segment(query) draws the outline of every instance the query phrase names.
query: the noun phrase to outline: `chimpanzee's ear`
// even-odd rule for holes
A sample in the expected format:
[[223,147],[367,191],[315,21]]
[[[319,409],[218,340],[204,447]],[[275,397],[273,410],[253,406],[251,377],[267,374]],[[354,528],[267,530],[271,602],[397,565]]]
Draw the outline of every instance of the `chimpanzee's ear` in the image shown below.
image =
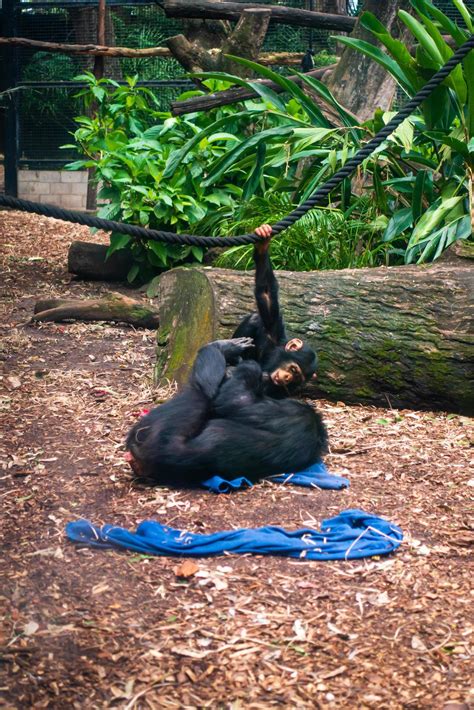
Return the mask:
[[297,338],[293,338],[286,343],[285,348],[286,351],[296,351],[300,350],[303,346],[303,342],[301,339]]
[[318,376],[317,373],[313,373],[313,375],[311,377],[312,381],[313,380],[317,379]]

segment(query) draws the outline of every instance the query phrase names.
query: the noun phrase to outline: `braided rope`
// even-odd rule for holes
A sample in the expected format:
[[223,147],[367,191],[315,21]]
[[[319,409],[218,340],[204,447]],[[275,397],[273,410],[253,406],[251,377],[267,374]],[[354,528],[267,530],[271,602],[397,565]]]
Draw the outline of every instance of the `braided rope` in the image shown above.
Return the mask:
[[[161,230],[153,230],[121,222],[96,217],[87,213],[65,209],[49,204],[42,204],[5,195],[0,195],[0,205],[20,210],[108,231],[112,231],[139,239],[159,241],[171,244],[184,244],[196,246],[229,246],[250,244],[259,241],[259,237],[254,233],[225,237],[209,237],[186,234],[178,234]],[[446,63],[427,83],[396,115],[391,121],[354,156],[324,184],[314,192],[312,196],[283,219],[272,226],[273,234],[278,234],[292,225],[311,209],[325,201],[330,192],[357,168],[405,119],[411,115],[432,92],[467,55],[474,47],[474,33],[452,56]]]

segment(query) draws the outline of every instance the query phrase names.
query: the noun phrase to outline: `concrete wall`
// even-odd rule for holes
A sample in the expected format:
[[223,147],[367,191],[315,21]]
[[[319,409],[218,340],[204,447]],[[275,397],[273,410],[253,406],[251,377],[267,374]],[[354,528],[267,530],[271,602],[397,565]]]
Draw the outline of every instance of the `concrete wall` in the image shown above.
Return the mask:
[[44,170],[40,171],[34,170],[19,170],[18,175],[18,196],[23,199],[44,203],[49,203],[66,208],[82,210],[86,209],[87,179],[87,171]]

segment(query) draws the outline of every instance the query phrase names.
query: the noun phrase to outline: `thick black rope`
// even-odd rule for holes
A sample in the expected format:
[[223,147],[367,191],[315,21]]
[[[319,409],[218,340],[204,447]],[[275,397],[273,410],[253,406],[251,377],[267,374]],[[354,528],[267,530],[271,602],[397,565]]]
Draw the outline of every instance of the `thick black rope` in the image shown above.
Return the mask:
[[[153,230],[125,223],[99,218],[83,212],[63,209],[53,205],[37,203],[0,194],[0,206],[5,206],[24,211],[126,235],[139,239],[160,241],[172,244],[184,244],[196,246],[230,246],[254,243],[260,239],[255,233],[226,237],[209,237],[185,234],[180,234],[159,230]],[[294,210],[289,215],[272,226],[273,234],[278,234],[292,225],[311,209],[324,202],[331,191],[357,168],[403,121],[411,115],[432,92],[467,55],[474,47],[474,33],[452,56],[446,63],[428,82],[396,115],[388,124],[322,186],[315,191],[311,197]]]

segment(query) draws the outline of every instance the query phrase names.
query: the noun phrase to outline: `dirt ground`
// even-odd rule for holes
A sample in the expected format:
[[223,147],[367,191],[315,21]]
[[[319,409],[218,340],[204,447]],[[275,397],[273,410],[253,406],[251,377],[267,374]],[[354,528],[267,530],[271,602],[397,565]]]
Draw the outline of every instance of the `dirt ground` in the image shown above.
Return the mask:
[[[144,487],[133,482],[123,456],[123,438],[139,412],[165,393],[153,390],[154,332],[108,323],[27,324],[36,299],[52,295],[82,297],[105,293],[111,285],[77,282],[66,272],[66,254],[71,239],[90,239],[88,229],[39,217],[4,211],[0,215],[3,250],[0,406],[4,424],[0,457],[3,511],[2,664],[0,690],[5,708],[227,708],[233,710],[265,708],[474,708],[473,674],[473,492],[469,420],[453,414],[387,410],[318,402],[332,438],[329,471],[350,477],[351,489],[339,492],[284,487],[266,483],[230,496]],[[181,561],[124,552],[78,549],[65,539],[65,522],[83,517],[133,528],[141,519],[154,518],[172,526],[200,532],[275,523],[290,529],[319,525],[321,520],[351,506],[382,515],[403,527],[405,543],[394,556],[351,562],[308,562],[275,557],[235,556],[199,559],[197,573],[183,580],[175,573]]]

